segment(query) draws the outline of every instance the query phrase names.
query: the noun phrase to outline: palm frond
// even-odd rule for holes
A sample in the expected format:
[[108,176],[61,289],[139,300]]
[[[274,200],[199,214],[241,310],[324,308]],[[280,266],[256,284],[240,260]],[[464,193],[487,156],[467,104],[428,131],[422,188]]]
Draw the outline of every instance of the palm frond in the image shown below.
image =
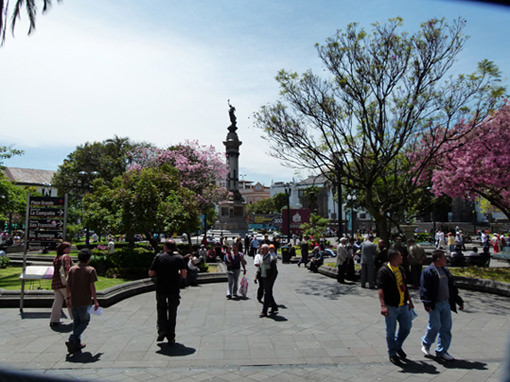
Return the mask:
[[[29,25],[28,36],[35,30],[36,26],[37,7],[36,2],[38,1],[42,1],[42,12],[44,13],[52,6],[52,0],[16,0],[14,6],[11,17],[11,29],[13,36],[17,20],[21,18],[21,13],[24,5],[25,6],[29,21]],[[5,43],[6,34],[9,3],[10,0],[0,0],[0,47]],[[60,2],[63,0],[58,0],[56,1]]]
[[9,4],[9,0],[0,0],[0,45],[3,45],[5,38],[6,25],[7,13]]

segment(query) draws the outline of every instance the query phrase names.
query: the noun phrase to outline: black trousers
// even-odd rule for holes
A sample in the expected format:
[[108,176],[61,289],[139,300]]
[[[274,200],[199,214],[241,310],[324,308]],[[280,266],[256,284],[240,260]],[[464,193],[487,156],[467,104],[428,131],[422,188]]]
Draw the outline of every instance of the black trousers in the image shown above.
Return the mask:
[[345,262],[341,264],[340,263],[338,267],[337,280],[340,283],[344,283],[345,281]]
[[262,313],[267,314],[268,310],[270,306],[273,311],[278,309],[278,308],[273,296],[273,288],[276,278],[277,277],[268,277],[266,278],[261,278],[264,292],[264,301]]
[[420,281],[422,270],[422,265],[418,264],[414,265],[410,265],[410,283],[414,286],[419,287],[420,285]]
[[158,335],[166,336],[170,340],[175,340],[175,331],[177,311],[178,306],[180,302],[180,296],[179,292],[175,293],[164,293],[156,292],[157,308],[157,325]]
[[262,279],[260,276],[260,274],[257,274],[258,287],[257,292],[257,299],[261,302],[264,295],[264,288],[263,284]]
[[264,287],[264,306],[262,309],[262,313],[263,313],[267,314],[267,310],[270,308],[273,310],[278,310],[278,306],[275,301],[273,295],[273,289],[274,283],[276,280],[276,276],[272,277],[263,277],[261,278],[262,282],[262,286]]
[[299,261],[298,262],[298,267],[301,264],[305,264],[305,266],[307,265],[308,261],[308,253],[303,254],[302,252],[302,255]]

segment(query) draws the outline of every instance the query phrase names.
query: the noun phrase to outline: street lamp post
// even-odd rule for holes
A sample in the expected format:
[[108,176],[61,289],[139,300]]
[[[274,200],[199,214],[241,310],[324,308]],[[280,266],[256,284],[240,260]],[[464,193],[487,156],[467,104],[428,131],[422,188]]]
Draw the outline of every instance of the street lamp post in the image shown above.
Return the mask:
[[476,201],[473,197],[472,203],[473,207],[473,236],[476,237],[477,233],[477,218],[476,205]]
[[342,160],[337,156],[334,160],[337,182],[337,195],[338,201],[337,199],[338,207],[338,228],[337,232],[338,240],[339,242],[343,235],[342,208],[342,187],[341,183],[342,165]]
[[[95,171],[88,172],[86,171],[81,171],[78,173],[80,177],[80,183],[84,193],[91,187],[92,187],[91,182],[91,180],[99,175],[99,172]],[[88,249],[90,242],[90,232],[88,227],[85,227],[86,231],[86,246]]]
[[291,187],[289,183],[288,182],[285,186],[285,192],[287,199],[287,243],[290,244],[290,203]]
[[354,222],[354,202],[356,199],[357,198],[353,195],[350,194],[346,196],[349,203],[350,211],[350,217],[351,233],[351,237],[354,237],[354,229],[355,231]]

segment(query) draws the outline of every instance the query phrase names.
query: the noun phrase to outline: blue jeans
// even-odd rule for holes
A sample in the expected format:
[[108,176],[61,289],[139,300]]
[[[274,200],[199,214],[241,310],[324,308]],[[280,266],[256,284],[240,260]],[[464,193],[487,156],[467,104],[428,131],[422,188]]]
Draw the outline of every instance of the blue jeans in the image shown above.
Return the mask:
[[[386,327],[386,338],[389,356],[395,356],[402,347],[403,343],[409,334],[412,326],[412,320],[410,310],[408,305],[404,305],[400,307],[387,306],[389,314],[385,317]],[[399,323],[398,333],[395,335],[397,323]]]
[[227,272],[228,282],[228,286],[227,295],[232,295],[237,296],[238,288],[238,281],[241,269],[236,269],[238,270],[228,270]]
[[90,320],[90,314],[88,311],[89,305],[79,305],[77,306],[71,306],[71,309],[73,317],[73,331],[69,338],[69,341],[74,344],[79,345],[81,344],[81,335],[84,331],[88,325]]
[[450,346],[452,336],[451,335],[452,322],[450,305],[448,300],[436,302],[434,309],[429,312],[429,319],[426,333],[422,338],[422,342],[428,349],[435,340],[439,333],[436,351],[438,353],[443,353],[447,352]]

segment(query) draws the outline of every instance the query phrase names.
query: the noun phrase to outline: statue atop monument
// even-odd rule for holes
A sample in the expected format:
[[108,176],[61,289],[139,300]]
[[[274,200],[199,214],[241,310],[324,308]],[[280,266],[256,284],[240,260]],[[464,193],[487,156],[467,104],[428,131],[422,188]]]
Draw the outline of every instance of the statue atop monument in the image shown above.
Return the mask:
[[235,111],[236,111],[235,107],[230,104],[230,100],[228,100],[229,110],[229,115],[231,123],[231,124],[228,128],[228,129],[230,132],[234,132],[237,130],[236,121]]

